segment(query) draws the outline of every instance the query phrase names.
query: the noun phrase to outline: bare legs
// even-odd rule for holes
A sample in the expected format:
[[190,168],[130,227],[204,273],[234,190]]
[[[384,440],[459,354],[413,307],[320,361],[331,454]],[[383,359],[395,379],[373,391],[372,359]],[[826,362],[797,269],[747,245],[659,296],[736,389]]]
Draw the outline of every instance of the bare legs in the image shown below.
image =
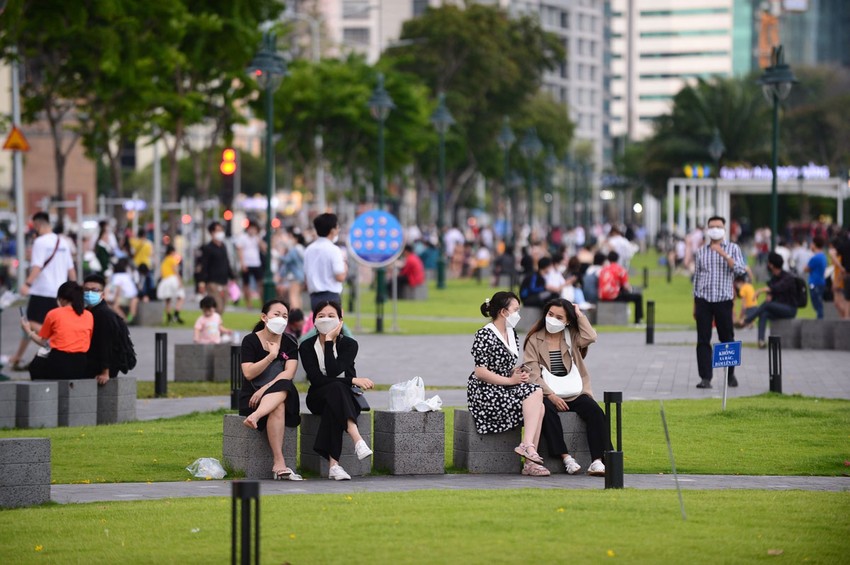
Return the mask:
[[273,471],[283,471],[286,467],[282,447],[284,436],[284,418],[285,414],[284,403],[287,393],[283,392],[268,393],[263,397],[257,409],[244,420],[244,425],[256,430],[258,420],[264,416],[268,416],[266,431],[274,462]]
[[545,409],[542,400],[543,398],[542,389],[538,388],[535,392],[522,401],[522,407],[524,423],[523,438],[523,444],[530,445],[536,447],[539,443]]
[[[349,434],[352,440],[355,445],[363,439],[360,433],[355,421],[351,419],[348,419],[347,422],[346,432]],[[339,461],[329,456],[329,468],[339,464]]]

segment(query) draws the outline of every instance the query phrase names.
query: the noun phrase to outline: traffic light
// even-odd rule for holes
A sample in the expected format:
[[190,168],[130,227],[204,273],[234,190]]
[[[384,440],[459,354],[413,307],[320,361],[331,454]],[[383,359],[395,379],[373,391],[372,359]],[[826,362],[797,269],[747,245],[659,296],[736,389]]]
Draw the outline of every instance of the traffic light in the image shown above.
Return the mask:
[[222,174],[226,176],[232,176],[237,170],[237,158],[236,151],[232,148],[225,148],[222,153],[222,157],[219,169]]
[[225,148],[222,152],[221,162],[219,168],[222,175],[222,184],[221,201],[226,206],[230,206],[233,200],[237,188],[238,178],[241,173],[238,170],[238,156],[236,150],[232,148]]

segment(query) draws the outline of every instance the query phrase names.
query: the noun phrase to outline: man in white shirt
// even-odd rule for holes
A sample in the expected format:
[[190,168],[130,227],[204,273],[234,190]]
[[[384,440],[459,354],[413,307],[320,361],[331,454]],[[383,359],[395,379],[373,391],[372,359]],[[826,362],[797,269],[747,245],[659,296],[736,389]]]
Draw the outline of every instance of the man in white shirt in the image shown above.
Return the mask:
[[[37,212],[32,218],[33,227],[37,234],[31,249],[30,271],[20,291],[21,295],[30,295],[26,315],[31,331],[38,333],[48,311],[57,307],[57,294],[59,286],[69,280],[75,280],[76,276],[73,255],[66,239],[57,234],[53,233],[48,214],[44,212]],[[20,364],[30,340],[25,336],[20,342],[17,352],[9,361],[14,370],[25,370]]]
[[261,289],[263,278],[263,265],[261,253],[265,253],[265,242],[259,237],[259,226],[252,220],[244,233],[239,236],[235,242],[243,285],[243,296],[245,300],[245,304],[249,310],[252,306],[251,280],[253,279],[256,288]]
[[347,266],[341,250],[336,244],[340,231],[337,215],[329,213],[325,213],[316,217],[313,222],[318,238],[306,248],[304,255],[304,269],[307,288],[310,294],[311,308],[315,312],[316,305],[321,302],[331,300],[341,305],[341,295],[347,274]]

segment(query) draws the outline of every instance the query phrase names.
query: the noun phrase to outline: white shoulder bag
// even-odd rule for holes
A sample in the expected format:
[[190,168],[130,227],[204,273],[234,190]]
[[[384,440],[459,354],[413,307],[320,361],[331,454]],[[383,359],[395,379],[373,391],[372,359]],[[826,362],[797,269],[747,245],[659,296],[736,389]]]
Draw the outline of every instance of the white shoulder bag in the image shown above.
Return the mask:
[[558,396],[562,398],[570,398],[578,396],[581,392],[583,388],[581,376],[573,357],[573,349],[569,337],[568,332],[566,336],[569,346],[571,362],[571,368],[567,375],[561,376],[557,376],[550,372],[546,367],[541,365],[541,375],[546,385]]

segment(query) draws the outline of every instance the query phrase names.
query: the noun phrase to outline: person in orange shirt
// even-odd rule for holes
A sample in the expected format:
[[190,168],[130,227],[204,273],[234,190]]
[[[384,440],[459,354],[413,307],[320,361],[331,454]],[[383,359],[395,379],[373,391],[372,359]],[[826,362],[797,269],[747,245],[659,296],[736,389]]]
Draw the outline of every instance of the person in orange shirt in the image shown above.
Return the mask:
[[747,274],[736,275],[734,280],[734,284],[737,296],[741,299],[741,305],[739,315],[734,326],[740,329],[744,327],[744,319],[751,311],[758,307],[758,302],[756,298],[756,292],[753,286],[750,282]]
[[58,289],[57,298],[58,307],[47,312],[39,333],[32,331],[26,321],[22,319],[21,324],[29,339],[41,347],[51,347],[46,357],[37,356],[30,365],[29,371],[32,380],[55,380],[78,379],[86,376],[86,354],[90,346],[94,323],[93,316],[84,306],[82,287],[77,282],[69,281],[62,284]]

